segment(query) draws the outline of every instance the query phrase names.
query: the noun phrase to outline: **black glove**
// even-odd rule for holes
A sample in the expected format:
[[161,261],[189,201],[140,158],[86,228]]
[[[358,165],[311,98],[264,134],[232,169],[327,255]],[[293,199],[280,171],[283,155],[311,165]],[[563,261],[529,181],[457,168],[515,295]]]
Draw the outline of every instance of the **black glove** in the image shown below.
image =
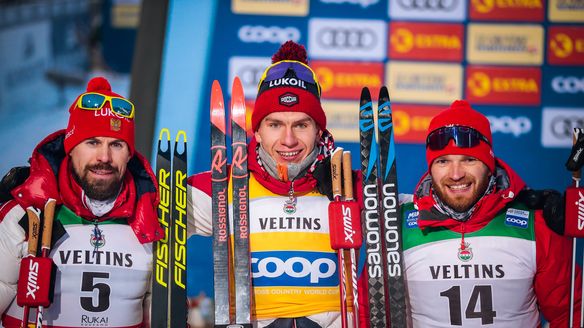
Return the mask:
[[321,161],[317,162],[313,175],[317,182],[317,188],[320,193],[327,196],[329,200],[333,201],[332,184],[331,169],[330,156]]
[[12,195],[10,193],[11,190],[20,185],[27,179],[30,174],[30,167],[26,166],[19,167],[14,167],[4,176],[0,182],[0,204],[12,199]]
[[584,166],[584,132],[581,131],[578,135],[576,142],[572,147],[571,153],[565,165],[568,170],[573,172],[578,171]]
[[525,188],[517,195],[517,200],[522,202],[527,205],[530,209],[543,210],[543,216],[549,228],[553,231],[560,235],[563,235],[565,226],[565,198],[560,192],[551,189],[541,190],[536,190]]

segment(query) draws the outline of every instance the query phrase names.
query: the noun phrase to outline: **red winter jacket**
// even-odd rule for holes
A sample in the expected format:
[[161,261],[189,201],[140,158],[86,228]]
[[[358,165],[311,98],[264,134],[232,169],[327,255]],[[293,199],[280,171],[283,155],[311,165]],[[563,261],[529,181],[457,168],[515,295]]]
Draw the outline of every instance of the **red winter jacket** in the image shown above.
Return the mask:
[[[545,318],[549,321],[552,328],[568,327],[569,313],[571,247],[571,239],[558,235],[548,228],[541,210],[536,210],[535,215],[536,259],[537,270],[532,282],[539,309]],[[479,200],[473,213],[468,221],[461,223],[441,213],[434,207],[435,203],[429,187],[428,174],[424,175],[417,186],[414,196],[414,202],[419,210],[418,227],[422,229],[429,227],[444,227],[456,232],[472,233],[486,226],[506,205],[514,200],[525,185],[521,178],[505,163],[497,158],[497,184],[494,192],[485,196]],[[368,327],[369,309],[367,295],[367,271],[364,270],[359,282],[360,320],[364,327]],[[579,279],[577,284],[576,301],[575,326],[579,327],[580,309],[581,282]]]
[[[68,166],[69,157],[65,154],[63,142],[65,135],[65,130],[60,130],[48,136],[37,145],[30,160],[30,175],[24,183],[11,191],[16,202],[25,209],[31,206],[42,209],[49,198],[57,199],[57,204],[63,204],[79,216],[91,221],[96,218],[83,204],[80,198],[81,188],[72,178]],[[128,223],[141,243],[148,243],[164,238],[164,231],[159,225],[157,215],[157,207],[159,199],[155,175],[144,157],[136,152],[129,161],[122,190],[115,202],[114,208],[104,216],[97,218],[100,222],[112,218],[127,218]]]

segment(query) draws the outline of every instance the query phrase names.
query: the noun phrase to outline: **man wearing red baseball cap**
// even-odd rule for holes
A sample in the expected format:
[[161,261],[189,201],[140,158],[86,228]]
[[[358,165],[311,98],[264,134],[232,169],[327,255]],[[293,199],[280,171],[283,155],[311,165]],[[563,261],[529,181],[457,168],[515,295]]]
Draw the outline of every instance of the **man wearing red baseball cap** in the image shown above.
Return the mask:
[[[99,77],[89,81],[86,92],[80,95],[69,108],[70,115],[67,129],[58,131],[45,138],[35,149],[30,160],[30,175],[26,181],[11,192],[14,199],[4,203],[0,209],[0,311],[4,327],[20,327],[25,312],[15,297],[19,285],[18,295],[34,295],[34,290],[21,291],[19,281],[31,276],[30,271],[19,271],[21,261],[27,254],[27,232],[29,224],[27,217],[44,209],[47,203],[57,202],[52,232],[52,246],[49,255],[56,267],[52,303],[43,310],[43,327],[86,327],[90,326],[135,327],[149,324],[149,292],[152,263],[151,243],[163,237],[164,233],[158,223],[156,210],[158,202],[156,179],[146,159],[134,150],[134,121],[135,109],[132,103],[112,90],[106,79]],[[36,320],[35,311],[31,311],[27,321],[33,324]]]
[[463,100],[457,100],[431,120],[426,139],[426,156],[428,171],[421,179],[415,190],[412,202],[402,204],[404,265],[409,300],[408,315],[413,327],[441,327],[450,326],[473,327],[539,327],[541,314],[551,323],[551,327],[568,327],[570,277],[571,241],[549,229],[540,210],[533,210],[516,197],[526,185],[507,164],[494,156],[492,135],[488,119]]

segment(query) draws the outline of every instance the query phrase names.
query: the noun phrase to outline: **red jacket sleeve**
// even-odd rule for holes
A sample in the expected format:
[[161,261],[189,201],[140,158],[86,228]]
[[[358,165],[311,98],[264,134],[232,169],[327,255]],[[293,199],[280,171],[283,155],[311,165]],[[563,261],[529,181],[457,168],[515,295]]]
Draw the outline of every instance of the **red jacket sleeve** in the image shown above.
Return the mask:
[[[569,308],[571,277],[572,247],[572,239],[567,237],[561,236],[549,229],[544,220],[541,211],[536,211],[535,218],[536,256],[537,269],[534,280],[534,288],[540,310],[547,321],[550,321],[550,328],[568,327],[569,319]],[[574,327],[579,327],[580,309],[582,284],[580,278],[580,268],[578,265],[576,275],[576,282]]]

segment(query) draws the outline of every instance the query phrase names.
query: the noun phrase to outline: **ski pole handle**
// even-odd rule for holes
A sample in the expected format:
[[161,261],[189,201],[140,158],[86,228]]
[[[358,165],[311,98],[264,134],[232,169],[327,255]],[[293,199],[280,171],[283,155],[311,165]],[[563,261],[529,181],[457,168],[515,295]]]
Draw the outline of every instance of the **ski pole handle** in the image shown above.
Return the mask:
[[[42,242],[41,246],[42,248],[42,256],[47,257],[50,250],[52,237],[52,230],[54,218],[55,209],[56,205],[56,200],[51,198],[50,198],[45,205],[43,221]],[[47,252],[47,254],[44,253]]]
[[350,151],[345,151],[343,154],[342,162],[343,170],[344,195],[345,200],[354,200],[353,191],[352,173],[351,160],[351,155]]
[[339,147],[332,152],[331,158],[331,180],[333,197],[335,201],[339,201],[342,195],[342,191],[341,168],[342,162],[343,148]]

